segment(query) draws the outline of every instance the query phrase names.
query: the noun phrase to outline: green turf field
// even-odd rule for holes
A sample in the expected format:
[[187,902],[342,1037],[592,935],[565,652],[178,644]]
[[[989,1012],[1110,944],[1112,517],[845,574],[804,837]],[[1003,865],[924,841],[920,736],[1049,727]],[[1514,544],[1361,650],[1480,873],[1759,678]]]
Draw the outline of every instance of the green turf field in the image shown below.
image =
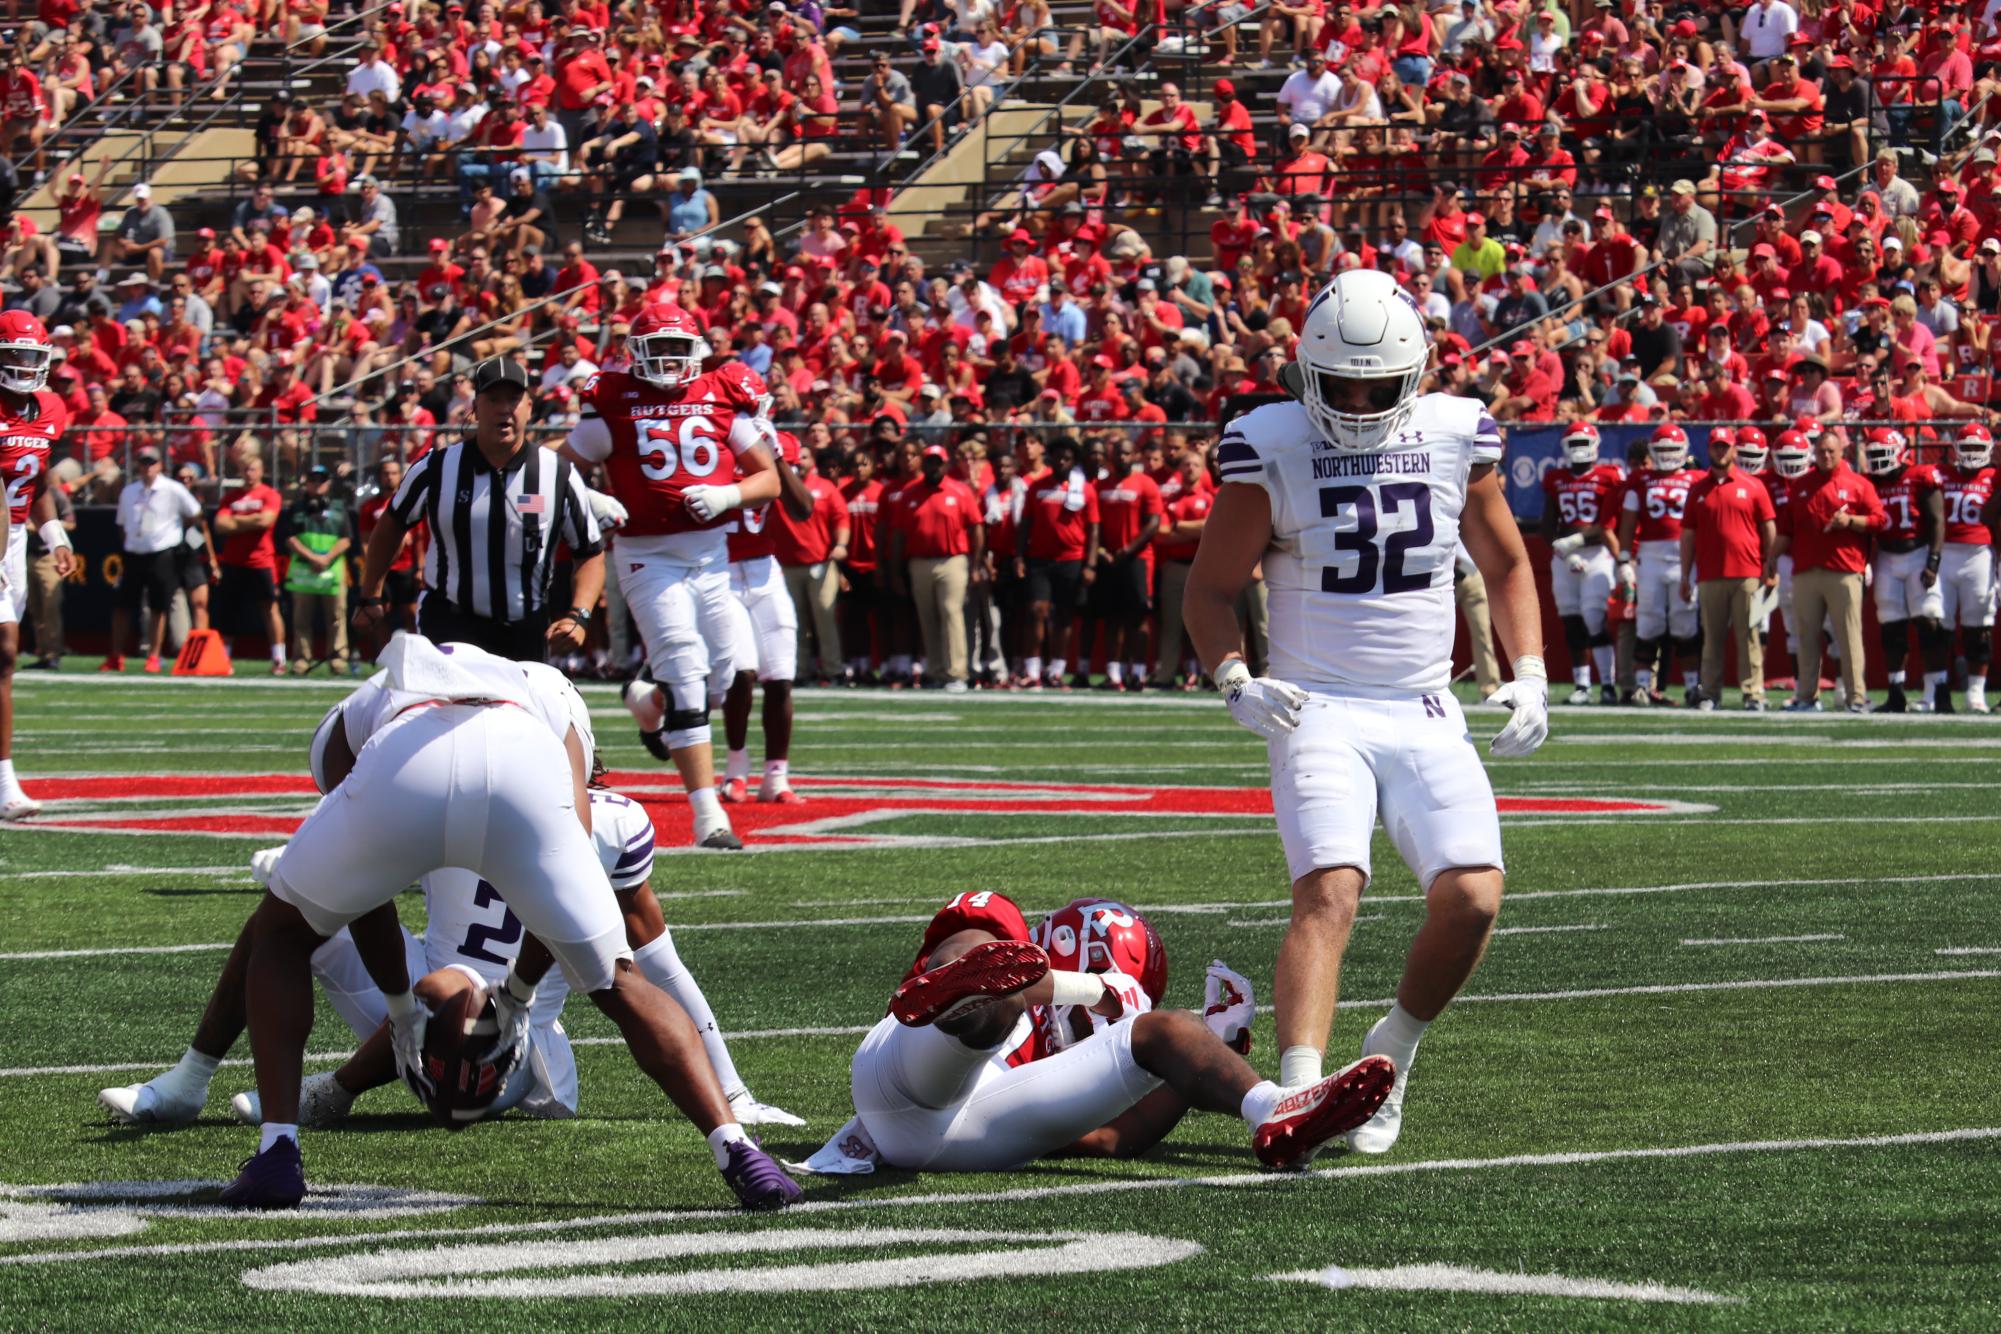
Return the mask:
[[[1483,971],[1424,1041],[1397,1150],[1365,1162],[1326,1157],[1304,1178],[1258,1174],[1236,1120],[1198,1115],[1138,1162],[1053,1161],[1016,1174],[806,1179],[809,1204],[780,1218],[736,1215],[705,1149],[581,1002],[565,1018],[580,1047],[583,1117],[559,1124],[510,1118],[454,1137],[427,1127],[398,1087],[364,1095],[347,1126],[303,1137],[309,1182],[338,1191],[298,1216],[230,1217],[207,1203],[257,1141],[227,1110],[249,1067],[225,1066],[198,1126],[149,1134],[108,1125],[95,1090],[147,1078],[180,1055],[227,942],[256,901],[247,855],[270,841],[185,831],[279,826],[307,803],[289,784],[205,776],[303,774],[303,740],[337,686],[55,678],[21,677],[16,760],[32,793],[74,792],[42,817],[82,827],[0,832],[0,1320],[8,1328],[838,1328],[941,1329],[1674,1327],[1994,1328],[2001,1324],[2001,726],[1980,719],[1790,718],[1556,709],[1552,740],[1536,758],[1491,766],[1504,801],[1511,894]],[[1266,989],[1286,914],[1284,865],[1269,816],[1244,813],[1264,775],[1261,749],[1213,699],[805,693],[793,762],[815,799],[752,832],[771,854],[662,856],[652,882],[757,1094],[811,1121],[765,1138],[783,1157],[803,1158],[848,1117],[848,1058],[911,957],[922,919],[960,889],[1003,888],[1034,914],[1090,892],[1146,909],[1173,956],[1170,1002],[1199,1003],[1203,964],[1220,956]],[[1337,1055],[1383,1010],[1421,910],[1412,878],[1379,834],[1376,875],[1348,960]],[[607,687],[590,690],[603,743],[629,787],[661,784]],[[310,1068],[328,1069],[350,1035],[323,1004]],[[1565,803],[1615,797],[1655,804],[1654,813],[1582,814]],[[1412,1290],[1471,1272],[1514,1293]],[[1276,1071],[1268,1014],[1251,1059]],[[1473,711],[1474,732],[1491,735],[1501,715]],[[1350,1286],[1310,1281],[1336,1266]]]

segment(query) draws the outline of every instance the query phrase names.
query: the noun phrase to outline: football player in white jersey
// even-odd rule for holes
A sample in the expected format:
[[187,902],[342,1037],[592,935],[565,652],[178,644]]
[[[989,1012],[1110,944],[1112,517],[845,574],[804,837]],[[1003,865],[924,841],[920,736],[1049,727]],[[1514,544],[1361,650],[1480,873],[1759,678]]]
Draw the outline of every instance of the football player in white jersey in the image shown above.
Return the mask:
[[[574,726],[593,755],[592,844],[620,902],[636,968],[688,1011],[739,1124],[804,1124],[799,1117],[757,1101],[738,1073],[704,993],[678,958],[650,884],[657,835],[643,805],[602,786],[588,714],[580,695],[563,683]],[[403,933],[407,969],[414,978],[453,968],[490,987],[499,984],[521,949],[524,928],[491,885],[466,870],[446,868],[422,877],[427,921],[422,939]],[[325,1126],[344,1118],[358,1094],[396,1080],[385,1002],[345,930],[313,952],[312,970],[329,1001],[363,1044],[338,1070],[308,1076],[301,1082],[300,1125]],[[178,1065],[144,1084],[100,1090],[99,1100],[120,1123],[158,1126],[186,1125],[202,1113],[212,1075],[246,1026],[243,949],[232,950],[188,1050]],[[570,990],[560,972],[539,986],[531,1009],[527,1058],[486,1113],[491,1117],[518,1106],[525,1113],[559,1120],[575,1115],[578,1103],[575,1061],[560,1016]],[[261,1106],[255,1092],[234,1094],[231,1107],[246,1124],[261,1123]],[[252,869],[265,881],[282,848],[254,855]],[[523,663],[525,673],[561,676],[552,667]]]
[[[1547,737],[1547,685],[1535,581],[1497,470],[1504,442],[1482,403],[1418,391],[1431,351],[1415,302],[1384,272],[1354,269],[1340,274],[1309,306],[1295,359],[1280,377],[1297,401],[1263,406],[1229,423],[1215,453],[1221,483],[1184,596],[1185,624],[1235,718],[1268,740],[1274,806],[1292,880],[1293,917],[1277,962],[1274,993],[1283,1086],[1317,1079],[1335,1010],[1341,959],[1370,870],[1370,838],[1377,815],[1426,894],[1427,917],[1411,948],[1394,1007],[1366,1036],[1362,1051],[1392,1057],[1397,1086],[1376,1117],[1347,1137],[1353,1149],[1386,1152],[1399,1133],[1405,1084],[1420,1036],[1478,966],[1503,893],[1503,860],[1495,800],[1451,686],[1454,544],[1462,542],[1487,583],[1494,627],[1513,666],[1513,679],[1491,697],[1514,712],[1490,746],[1497,756],[1527,756]],[[1253,678],[1241,655],[1232,602],[1261,561],[1270,601],[1270,675]]]
[[490,1102],[525,1053],[535,992],[553,962],[619,1027],[635,1060],[708,1139],[718,1167],[739,1199],[753,1208],[779,1207],[798,1199],[798,1188],[749,1139],[733,1115],[686,1012],[635,969],[617,899],[592,846],[586,745],[572,720],[571,687],[465,644],[440,645],[399,631],[379,660],[383,670],[328,712],[313,736],[310,768],[324,797],[271,866],[266,894],[246,928],[246,1004],[263,1121],[261,1147],[219,1198],[230,1207],[294,1208],[306,1193],[297,1127],[304,1045],[312,1024],[311,955],[345,926],[385,1001],[397,1070],[430,1101],[436,1091],[425,1072],[429,1012],[412,990],[393,898],[407,885],[442,866],[466,868],[491,884],[528,933],[501,983],[481,1000],[496,1028],[476,1075]]

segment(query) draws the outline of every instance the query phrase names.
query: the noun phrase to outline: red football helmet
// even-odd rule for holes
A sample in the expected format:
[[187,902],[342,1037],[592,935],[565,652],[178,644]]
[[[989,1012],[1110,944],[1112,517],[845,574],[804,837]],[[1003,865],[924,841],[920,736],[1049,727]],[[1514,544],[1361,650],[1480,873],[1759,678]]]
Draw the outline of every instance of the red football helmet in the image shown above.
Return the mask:
[[1953,442],[1952,449],[1955,465],[1961,469],[1976,470],[1987,467],[1992,460],[1994,443],[1991,432],[1983,425],[1975,423],[1963,428]]
[[779,431],[775,432],[777,448],[773,451],[782,463],[796,467],[800,464],[803,456],[803,448],[797,436],[790,432]]
[[33,394],[45,387],[54,356],[54,348],[41,321],[25,310],[12,310],[0,315],[0,388],[21,395]]
[[634,321],[628,341],[633,360],[633,373],[642,380],[663,388],[675,388],[700,376],[703,362],[713,353],[694,318],[670,302],[657,302],[645,308]]
[[1562,445],[1566,459],[1571,466],[1588,468],[1598,462],[1600,454],[1600,435],[1594,424],[1580,420],[1569,427],[1562,438]]
[[1689,454],[1689,442],[1685,431],[1679,425],[1669,422],[1657,427],[1650,438],[1647,447],[1650,466],[1661,472],[1677,472],[1686,465]]
[[1737,464],[1748,473],[1757,473],[1763,471],[1769,458],[1769,447],[1764,432],[1754,425],[1736,429]]
[[1825,425],[1819,418],[1812,416],[1801,416],[1795,422],[1792,429],[1804,438],[1809,447],[1824,433]]
[[1135,909],[1113,900],[1079,899],[1044,918],[1034,931],[1034,941],[1048,953],[1051,968],[1083,972],[1119,971],[1135,979],[1157,1006],[1165,993],[1168,963],[1166,951],[1153,927]]
[[1789,430],[1780,433],[1771,451],[1774,468],[1781,477],[1795,478],[1805,475],[1811,464],[1811,446],[1805,436],[1797,431]]
[[1866,431],[1861,450],[1862,472],[1872,476],[1887,475],[1906,465],[1910,459],[1910,444],[1902,432],[1892,428],[1874,427]]

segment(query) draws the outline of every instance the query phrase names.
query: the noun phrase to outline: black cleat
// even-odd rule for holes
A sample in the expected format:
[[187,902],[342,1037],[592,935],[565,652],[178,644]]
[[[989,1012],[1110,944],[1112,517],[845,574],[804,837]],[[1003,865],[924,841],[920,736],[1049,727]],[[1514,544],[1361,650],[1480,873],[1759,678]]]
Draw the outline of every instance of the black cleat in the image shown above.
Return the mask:
[[713,831],[699,842],[697,846],[711,850],[740,851],[744,846],[740,838],[727,828],[720,828]]
[[665,727],[648,732],[643,730],[638,733],[640,741],[650,755],[662,762],[672,764],[673,758],[665,737]]
[[1888,694],[1883,704],[1879,706],[1877,711],[1888,713],[1904,713],[1908,711],[1908,702],[1903,687],[1892,683],[1888,688]]
[[1948,680],[1939,684],[1935,689],[1933,710],[1935,714],[1946,715],[1955,714],[1957,711],[1953,703],[1950,684]]

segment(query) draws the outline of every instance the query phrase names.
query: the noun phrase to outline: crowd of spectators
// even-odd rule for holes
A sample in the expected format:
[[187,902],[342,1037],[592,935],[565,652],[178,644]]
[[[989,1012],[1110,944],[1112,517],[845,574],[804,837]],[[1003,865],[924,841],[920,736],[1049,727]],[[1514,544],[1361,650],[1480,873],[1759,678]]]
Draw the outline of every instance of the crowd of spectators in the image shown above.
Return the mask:
[[[1128,459],[1163,492],[1192,476],[1229,403],[1272,393],[1315,291],[1333,271],[1360,265],[1392,271],[1427,316],[1438,348],[1430,388],[1482,398],[1510,425],[1864,417],[1926,423],[1991,416],[1990,323],[2001,311],[2001,104],[1988,105],[2001,55],[2000,4],[1667,4],[1622,0],[1125,5],[902,0],[893,33],[862,34],[880,8],[801,3],[391,3],[354,18],[316,3],[176,6],[44,0],[0,65],[0,150],[20,164],[20,191],[46,171],[60,220],[46,232],[11,207],[0,284],[57,335],[58,379],[80,426],[60,474],[79,502],[115,503],[146,446],[208,502],[254,457],[289,494],[317,463],[366,499],[379,459],[408,460],[468,418],[472,360],[513,355],[539,379],[538,425],[558,437],[575,418],[574,381],[623,363],[630,322],[647,303],[670,300],[701,320],[713,348],[758,370],[820,473],[842,493],[919,478],[930,444],[981,504],[992,580],[970,580],[972,672],[1025,679],[1027,662],[1077,661],[1061,621],[1086,593],[1006,591],[998,631],[976,604],[1009,582],[1007,537],[993,528],[1064,443],[1099,489],[1118,488]],[[91,96],[64,99],[62,69],[133,88],[219,95],[259,42],[343,43],[359,35],[339,93],[322,103],[281,92],[262,103],[231,215],[110,185],[111,158],[53,135]],[[1039,71],[1094,77],[1086,112],[1003,191],[975,202],[972,246],[940,247],[889,190],[810,174],[836,153],[876,170],[948,147],[1013,76]],[[918,658],[913,609],[857,655],[852,577],[830,676]],[[797,171],[813,204],[723,225],[732,182]],[[1113,654],[1181,682],[1179,650]],[[1168,538],[1145,539],[1165,608]]]

